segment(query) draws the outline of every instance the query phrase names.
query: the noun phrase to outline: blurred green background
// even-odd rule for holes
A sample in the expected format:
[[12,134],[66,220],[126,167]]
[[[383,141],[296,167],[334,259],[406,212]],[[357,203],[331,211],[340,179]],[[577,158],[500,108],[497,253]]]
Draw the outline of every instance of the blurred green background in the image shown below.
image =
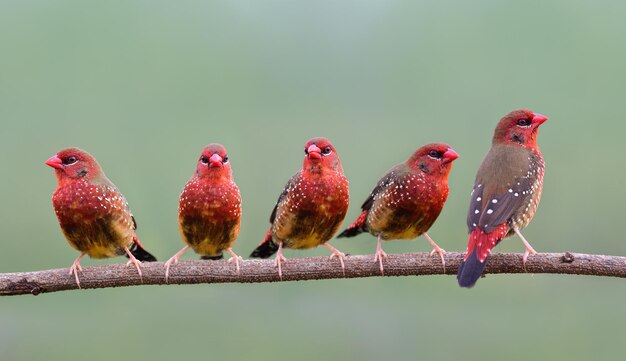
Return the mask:
[[[352,202],[347,222],[358,216],[358,208],[381,174],[426,142],[447,141],[461,154],[450,176],[451,191],[445,210],[429,233],[446,250],[464,250],[467,240],[464,217],[475,172],[488,148],[497,119],[514,108],[527,107],[550,116],[538,139],[547,162],[543,201],[525,234],[538,251],[566,251],[626,255],[623,230],[626,172],[624,165],[626,57],[626,2],[620,1],[131,1],[18,1],[0,2],[0,230],[0,273],[68,267],[77,255],[62,237],[50,201],[57,180],[43,162],[63,146],[80,146],[94,154],[128,200],[139,224],[138,235],[149,250],[164,261],[182,247],[176,224],[177,199],[205,143],[220,142],[227,146],[244,202],[242,230],[234,251],[246,256],[263,237],[270,211],[284,183],[300,166],[306,139],[323,134],[335,143],[351,186]],[[617,358],[624,353],[626,283],[618,279],[549,275],[505,275],[483,278],[473,290],[461,290],[452,276],[387,278],[248,285],[151,286],[0,298],[0,360],[193,359],[443,359],[524,360],[530,358],[579,360]],[[375,238],[365,235],[331,243],[351,254],[372,254]],[[391,242],[384,246],[389,253],[431,250],[420,238],[415,242]],[[499,251],[523,251],[522,243],[514,237],[498,247]],[[287,257],[328,255],[326,248],[309,251],[286,251]],[[83,265],[126,262],[121,258],[108,261],[84,260]]]

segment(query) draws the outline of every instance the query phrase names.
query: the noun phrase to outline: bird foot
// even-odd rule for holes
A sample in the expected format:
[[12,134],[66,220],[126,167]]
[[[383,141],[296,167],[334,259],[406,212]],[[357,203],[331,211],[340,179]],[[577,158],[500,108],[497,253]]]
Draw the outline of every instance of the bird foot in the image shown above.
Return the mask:
[[323,245],[333,252],[329,258],[332,260],[333,258],[337,258],[340,262],[342,268],[342,272],[345,277],[345,266],[344,261],[346,254],[338,250],[330,245],[326,244]]
[[133,257],[128,261],[126,265],[129,266],[134,265],[137,270],[137,271],[142,282],[143,282],[141,267],[142,262]]
[[76,262],[71,266],[69,274],[70,276],[73,274],[74,274],[76,283],[78,288],[81,288],[79,279],[78,272],[82,272],[82,268],[79,263]]
[[73,263],[70,269],[69,275],[70,275],[74,274],[76,283],[78,288],[80,289],[81,288],[79,279],[78,272],[82,272],[83,270],[80,264],[80,261],[84,255],[85,254],[81,254]]
[[234,261],[236,266],[236,271],[237,275],[240,275],[240,261],[243,262],[243,258],[242,257],[235,254],[231,250],[231,258],[226,262],[231,263]]
[[527,259],[530,254],[536,254],[538,253],[534,249],[517,228],[514,228],[514,232],[519,236],[523,243],[525,247],[525,251],[523,255],[523,267],[526,272],[526,265]]
[[436,243],[427,233],[423,233],[424,238],[426,238],[433,248],[433,249],[430,253],[431,257],[435,252],[439,254],[442,262],[444,272],[444,274],[446,270],[445,265],[445,260],[444,256],[446,252],[443,248],[439,247]]
[[189,246],[186,246],[183,248],[168,260],[164,265],[166,271],[165,273],[166,283],[169,283],[169,271],[171,266],[174,265],[178,264],[179,260],[179,259],[189,248]]
[[433,256],[436,252],[440,256],[443,268],[444,274],[446,271],[446,264],[444,256],[447,253],[444,249],[437,246],[438,247],[434,247],[432,251],[430,252],[430,256]]
[[383,250],[381,247],[377,247],[375,254],[374,262],[379,262],[381,274],[384,275],[384,272],[383,259],[388,257],[388,256]]
[[529,255],[534,254],[532,255],[537,254],[537,250],[536,252],[532,247],[527,247],[523,255],[523,267],[525,271],[526,272],[527,272],[526,267],[526,263]]
[[278,252],[275,259],[275,265],[278,269],[278,272],[280,280],[282,281],[282,266],[281,268],[282,262],[286,262],[287,260],[282,254],[282,252]]
[[171,266],[174,265],[178,264],[179,260],[179,256],[177,255],[175,255],[169,259],[164,265],[165,269],[165,273],[166,283],[169,283],[169,271]]

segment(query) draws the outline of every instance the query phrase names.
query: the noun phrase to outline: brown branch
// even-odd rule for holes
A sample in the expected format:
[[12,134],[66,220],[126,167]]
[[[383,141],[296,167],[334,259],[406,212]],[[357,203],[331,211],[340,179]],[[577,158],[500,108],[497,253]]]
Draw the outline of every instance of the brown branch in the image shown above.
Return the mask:
[[[491,254],[484,274],[519,273],[574,274],[626,278],[626,257],[568,253],[542,253],[530,256],[524,270],[521,254]],[[276,282],[280,281],[273,260],[246,260],[242,262],[240,275],[236,274],[234,264],[223,261],[195,261],[182,261],[170,269],[169,284],[232,283],[247,283]],[[381,275],[378,264],[373,261],[373,255],[365,256],[347,256],[345,263],[346,269],[344,275],[336,259],[331,260],[327,257],[297,258],[287,260],[283,265],[283,281],[289,281],[373,277]],[[122,265],[113,265],[86,267],[80,275],[81,287],[85,289],[119,287],[141,285],[166,285],[163,262],[143,263],[143,280],[139,277],[135,268]],[[0,295],[38,294],[77,289],[74,277],[69,275],[69,268],[30,272],[0,274]],[[427,253],[390,254],[384,261],[385,276],[456,275],[463,253],[449,252],[446,256],[446,268],[445,273],[437,255],[432,257]]]

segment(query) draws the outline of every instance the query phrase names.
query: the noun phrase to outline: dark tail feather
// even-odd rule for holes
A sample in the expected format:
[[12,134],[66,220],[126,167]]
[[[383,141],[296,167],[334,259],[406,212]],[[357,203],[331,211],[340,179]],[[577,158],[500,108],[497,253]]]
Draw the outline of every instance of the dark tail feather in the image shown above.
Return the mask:
[[[144,249],[137,241],[138,240],[134,240],[132,244],[129,248],[130,253],[138,260],[142,262],[154,262],[158,260],[151,254]],[[130,258],[127,254],[126,255],[127,258]]]
[[480,262],[476,254],[476,249],[474,249],[467,259],[461,265],[458,272],[457,277],[458,282],[459,286],[469,288],[473,287],[478,280],[480,278],[489,258],[486,258],[484,262]]
[[341,233],[336,238],[353,237],[363,232],[367,232],[366,220],[369,211],[363,211],[359,217],[348,227]]
[[223,254],[219,254],[221,255],[213,256],[201,256],[200,259],[203,260],[219,260],[224,258]]
[[365,231],[360,228],[347,228],[341,233],[337,236],[337,238],[352,237],[364,232]]
[[250,257],[255,258],[267,258],[271,256],[277,252],[279,247],[276,243],[273,242],[271,232],[271,227],[267,233],[265,238],[261,244],[251,253]]

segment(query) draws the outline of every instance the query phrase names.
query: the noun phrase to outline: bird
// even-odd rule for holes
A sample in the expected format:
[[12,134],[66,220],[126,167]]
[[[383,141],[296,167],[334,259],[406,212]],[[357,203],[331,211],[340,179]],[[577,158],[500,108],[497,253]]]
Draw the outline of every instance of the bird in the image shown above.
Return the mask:
[[338,154],[335,148],[327,138],[318,137],[308,140],[304,149],[305,154],[302,167],[286,184],[271,214],[270,219],[271,226],[261,244],[252,252],[251,257],[256,258],[267,258],[277,252],[275,261],[280,279],[282,279],[281,263],[287,260],[283,255],[283,248],[298,249],[308,249],[323,245],[332,252],[331,259],[338,258],[344,273],[345,269],[344,260],[346,255],[327,243],[339,228],[347,212],[349,204],[349,190],[348,181],[344,174]]
[[537,144],[538,129],[548,118],[525,108],[512,111],[503,117],[496,126],[491,147],[478,170],[473,188],[467,218],[467,225],[469,233],[468,245],[463,262],[458,271],[457,280],[461,287],[472,288],[481,276],[487,262],[488,257],[494,247],[506,237],[517,234],[525,246],[523,261],[524,266],[529,255],[537,253],[520,232],[532,221],[541,197],[545,166],[544,159]]
[[445,250],[438,246],[426,233],[437,219],[447,199],[449,190],[448,177],[452,166],[452,162],[460,156],[448,144],[440,143],[431,143],[423,146],[416,150],[405,162],[398,164],[385,173],[380,179],[369,196],[361,206],[362,211],[358,218],[338,236],[338,238],[355,236],[361,233],[368,232],[378,238],[374,262],[379,262],[381,274],[384,274],[383,258],[388,257],[381,247],[381,240],[389,240],[398,239],[411,240],[423,235],[433,247],[431,254],[438,253],[445,271]]
[[237,275],[240,271],[240,262],[242,258],[234,253],[231,248],[238,236],[240,228],[242,209],[242,201],[239,189],[233,179],[231,163],[224,145],[213,143],[204,147],[198,160],[195,172],[184,188],[179,198],[178,219],[179,230],[186,245],[165,263],[167,281],[170,267],[178,263],[180,257],[190,248],[201,255],[201,259],[210,260],[222,259],[224,250],[232,256],[228,262],[235,261]]
[[130,259],[128,265],[134,264],[141,278],[141,261],[153,262],[157,259],[144,249],[135,232],[137,224],[125,198],[118,189],[106,176],[95,157],[81,149],[72,147],[63,149],[44,163],[53,168],[59,184],[53,194],[52,203],[62,231],[70,245],[80,253],[70,268],[69,276],[74,275],[77,286],[80,288],[79,272],[83,272],[79,261],[86,255],[95,259],[107,258],[124,255]]

